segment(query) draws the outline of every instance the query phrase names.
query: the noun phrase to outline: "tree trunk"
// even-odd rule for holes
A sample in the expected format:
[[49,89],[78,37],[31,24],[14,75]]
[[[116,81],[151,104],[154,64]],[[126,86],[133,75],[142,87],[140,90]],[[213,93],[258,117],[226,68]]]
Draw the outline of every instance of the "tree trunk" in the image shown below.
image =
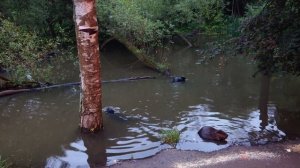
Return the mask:
[[96,14],[96,7],[95,0],[73,0],[74,6],[74,16],[77,44],[78,55],[80,63],[81,85],[82,92],[80,98],[80,109],[81,121],[80,126],[82,131],[87,132],[95,132],[103,128],[102,114],[101,89],[100,58],[98,36],[98,26]]
[[149,58],[146,53],[142,50],[138,48],[132,43],[130,41],[115,35],[114,38],[124,45],[130,52],[136,56],[139,61],[140,61],[146,66],[159,72],[164,73],[167,71],[169,71],[169,69],[167,65],[163,66],[159,66],[161,65],[155,61],[154,58]]
[[262,75],[261,84],[260,92],[259,103],[260,117],[261,123],[260,124],[262,129],[265,129],[268,124],[268,104],[269,96],[270,84],[270,80],[271,76],[269,75]]

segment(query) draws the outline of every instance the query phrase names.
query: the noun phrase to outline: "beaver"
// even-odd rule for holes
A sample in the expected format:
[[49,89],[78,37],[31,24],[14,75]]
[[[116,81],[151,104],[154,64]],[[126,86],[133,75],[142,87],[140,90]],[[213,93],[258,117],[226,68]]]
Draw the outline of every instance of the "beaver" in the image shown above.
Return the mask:
[[198,132],[199,136],[203,139],[207,140],[220,141],[224,141],[228,136],[229,135],[224,132],[225,131],[215,129],[215,128],[209,126],[205,126],[201,128]]
[[110,106],[103,108],[103,111],[109,114],[114,114],[116,112],[116,108],[111,106]]
[[122,113],[120,112],[120,108],[118,107],[111,106],[106,106],[108,107],[104,107],[102,110],[104,113],[105,111],[106,116],[112,119],[120,121],[127,121],[128,119],[128,117]]
[[181,76],[173,76],[172,79],[172,83],[180,82],[183,83],[186,81],[186,78]]

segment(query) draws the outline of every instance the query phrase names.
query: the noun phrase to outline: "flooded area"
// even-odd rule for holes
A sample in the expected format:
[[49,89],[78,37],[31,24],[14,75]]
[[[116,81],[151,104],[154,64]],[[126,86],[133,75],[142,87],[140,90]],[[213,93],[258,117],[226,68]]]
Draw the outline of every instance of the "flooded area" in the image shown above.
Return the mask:
[[[161,144],[160,134],[163,129],[177,128],[181,134],[179,143],[175,148],[183,150],[195,150],[207,152],[222,149],[235,144],[247,146],[279,141],[289,138],[300,137],[300,79],[293,77],[252,77],[256,69],[252,61],[244,57],[218,57],[204,64],[198,48],[192,48],[184,50],[175,46],[169,60],[173,74],[187,77],[186,83],[171,83],[170,79],[144,66],[134,57],[121,46],[110,47],[101,54],[103,80],[109,80],[137,76],[155,76],[156,79],[103,84],[103,107],[112,106],[118,109],[118,113],[114,115],[103,113],[104,121],[104,129],[100,134],[90,135],[81,134],[78,129],[79,119],[79,98],[80,88],[75,86],[51,89],[45,91],[25,93],[0,98],[0,154],[11,161],[17,167],[81,167],[111,165],[120,160],[144,158],[153,155],[170,146]],[[219,144],[203,141],[196,132],[203,126],[212,126],[228,133],[227,143]],[[79,81],[79,72],[76,65],[67,65],[60,73],[69,75],[62,82],[72,82]]]

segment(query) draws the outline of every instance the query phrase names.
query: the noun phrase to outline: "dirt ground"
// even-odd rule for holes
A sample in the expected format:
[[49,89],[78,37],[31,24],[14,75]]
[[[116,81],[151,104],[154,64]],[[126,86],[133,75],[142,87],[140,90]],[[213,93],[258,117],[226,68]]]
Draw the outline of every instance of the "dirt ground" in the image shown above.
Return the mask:
[[282,143],[272,143],[267,145],[261,146],[243,147],[245,146],[233,146],[223,150],[207,153],[195,151],[182,151],[173,149],[165,150],[154,156],[149,158],[138,160],[131,160],[122,162],[109,167],[114,168],[201,168],[268,168],[300,168],[300,140],[295,141],[289,141]]

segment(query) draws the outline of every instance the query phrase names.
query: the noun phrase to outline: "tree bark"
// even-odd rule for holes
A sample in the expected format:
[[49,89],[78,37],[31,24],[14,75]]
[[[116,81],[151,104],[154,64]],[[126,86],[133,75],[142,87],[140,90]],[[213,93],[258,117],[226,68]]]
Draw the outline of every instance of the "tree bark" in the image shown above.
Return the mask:
[[74,6],[74,16],[77,45],[78,54],[80,65],[81,84],[80,109],[81,120],[80,125],[82,131],[87,132],[95,132],[103,128],[102,114],[101,89],[100,58],[98,36],[98,26],[96,14],[96,4],[95,0],[73,0]]

